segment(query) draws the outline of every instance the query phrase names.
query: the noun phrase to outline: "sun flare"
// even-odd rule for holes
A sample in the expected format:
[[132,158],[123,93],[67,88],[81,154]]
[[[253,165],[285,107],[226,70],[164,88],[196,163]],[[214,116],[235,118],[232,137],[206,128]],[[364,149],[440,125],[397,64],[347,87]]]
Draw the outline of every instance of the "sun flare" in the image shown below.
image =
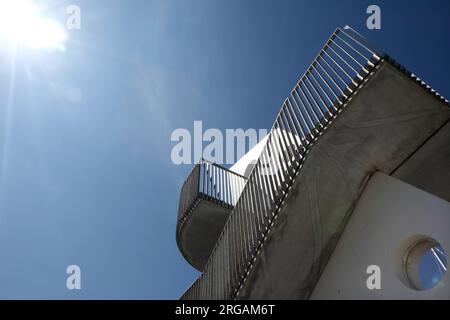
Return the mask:
[[0,38],[14,44],[28,47],[34,49],[61,49],[67,39],[67,34],[65,28],[55,21],[43,16],[30,0],[0,0]]

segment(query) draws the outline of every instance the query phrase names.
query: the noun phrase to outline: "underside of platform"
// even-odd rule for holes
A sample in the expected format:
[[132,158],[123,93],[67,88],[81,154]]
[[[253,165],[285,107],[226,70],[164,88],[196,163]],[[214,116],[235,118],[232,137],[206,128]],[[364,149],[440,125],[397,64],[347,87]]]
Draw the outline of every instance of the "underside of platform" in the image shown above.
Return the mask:
[[180,250],[187,261],[197,270],[202,271],[225,224],[229,216],[231,209],[205,199],[200,198],[192,213],[183,225],[179,235],[179,242]]

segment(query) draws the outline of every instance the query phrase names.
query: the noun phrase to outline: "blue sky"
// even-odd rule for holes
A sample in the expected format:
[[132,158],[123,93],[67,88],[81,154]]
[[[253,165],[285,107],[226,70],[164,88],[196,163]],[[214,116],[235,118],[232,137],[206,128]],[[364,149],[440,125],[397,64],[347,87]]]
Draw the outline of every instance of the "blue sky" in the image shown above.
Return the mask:
[[[356,29],[445,96],[450,96],[450,43],[450,1],[239,1],[141,1],[95,0],[49,1],[47,14],[63,22],[65,18],[64,9],[69,4],[79,4],[82,14],[82,30],[70,31],[66,52],[19,48],[13,56],[5,56],[5,48],[0,48],[0,206],[0,298],[59,298],[63,299],[94,298],[175,299],[200,275],[181,256],[175,242],[175,226],[180,188],[190,169],[190,165],[175,166],[170,159],[172,131],[177,128],[192,129],[194,120],[202,120],[204,128],[270,128],[284,98],[335,28],[347,24]],[[82,271],[82,290],[66,290],[66,266],[78,264]],[[380,5],[382,14],[382,30],[366,29],[366,7],[371,4]]]

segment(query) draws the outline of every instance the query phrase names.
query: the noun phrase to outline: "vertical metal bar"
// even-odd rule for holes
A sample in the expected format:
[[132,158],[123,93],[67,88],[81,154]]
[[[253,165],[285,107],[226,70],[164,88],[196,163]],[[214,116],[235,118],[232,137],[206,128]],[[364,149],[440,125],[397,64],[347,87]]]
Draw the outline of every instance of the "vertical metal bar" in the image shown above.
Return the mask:
[[293,145],[292,151],[294,154],[294,158],[296,169],[302,160],[303,156],[302,152],[303,152],[305,148],[302,141],[300,134],[295,126],[295,120],[292,115],[289,109],[289,101],[286,101],[286,107],[284,110],[285,112],[283,113],[285,126],[287,125],[287,128],[290,132],[289,136],[291,139],[292,147]]
[[231,204],[229,201],[227,191],[227,184],[228,176],[232,174],[228,171],[222,170],[222,182],[223,192],[223,196],[225,203],[232,205]]
[[[289,99],[289,101],[294,103],[295,104],[291,104],[292,108],[298,119],[298,115],[300,115],[302,121],[299,120],[300,125],[306,127],[305,131],[304,129],[305,135],[309,136],[309,140],[313,141],[314,137],[312,130],[318,131],[316,127],[311,123],[312,127],[309,126],[307,121],[305,120],[303,112],[307,114],[308,113],[304,110],[304,106],[298,103],[302,103],[300,98],[297,92],[294,90],[293,92],[292,90]],[[292,98],[292,102],[291,100],[290,98]],[[308,114],[307,117],[309,117]]]
[[270,158],[272,161],[272,167],[273,167],[276,179],[275,182],[276,182],[275,186],[277,193],[281,192],[278,190],[285,184],[285,180],[283,172],[283,168],[280,161],[278,152],[277,150],[275,141],[277,138],[275,134],[276,131],[275,126],[272,130],[269,138],[268,149],[270,152]]
[[220,192],[222,203],[223,201],[226,205],[227,204],[226,200],[225,191],[224,183],[225,177],[224,178],[226,171],[222,168],[220,168],[220,176],[219,174],[220,182]]
[[206,161],[205,163],[205,167],[206,179],[206,195],[209,196],[210,196],[210,178],[209,169],[209,165]]
[[235,193],[235,191],[237,187],[235,184],[234,177],[236,176],[233,174],[229,176],[229,188],[230,198],[231,198],[230,202],[233,206],[233,208],[236,204]]
[[220,174],[220,168],[218,167],[214,164],[213,167],[214,167],[215,175],[214,174],[215,180],[215,196],[219,203],[220,203],[221,199],[220,184],[220,177],[219,172]]
[[245,248],[241,245],[244,243],[245,239],[242,229],[243,225],[242,221],[242,217],[240,213],[242,209],[241,207],[242,197],[240,197],[236,206],[235,207],[233,214],[234,214],[236,218],[237,227],[237,233],[238,243],[236,248],[237,250],[238,262],[237,266],[237,270],[236,270],[239,278],[239,280],[241,276],[240,271],[241,265],[242,265],[245,258],[244,254],[244,250]]
[[213,191],[213,195],[215,199],[219,199],[218,188],[217,170],[218,171],[216,166],[212,164],[211,166],[212,172],[212,179]]
[[[321,121],[319,120],[324,119],[325,119],[325,116],[322,111],[316,99],[312,93],[311,92],[305,81],[305,77],[301,80],[303,80],[302,84],[304,86],[308,94],[305,94],[306,100],[307,98],[309,105],[310,103],[311,108],[318,119],[318,124],[321,125],[322,125]],[[309,100],[308,95],[309,94],[309,95],[314,103],[314,104],[316,107],[315,109],[312,103],[310,99]],[[314,111],[317,110],[318,110],[320,114],[318,114]]]
[[[348,97],[343,90],[338,84],[335,80],[321,64],[319,59],[316,59],[317,65],[322,69],[325,74],[331,81],[334,85],[340,92],[340,94],[346,98],[347,99]],[[336,72],[331,68],[326,60],[322,57],[319,58],[326,63],[333,72],[334,73],[336,74]],[[334,95],[337,97],[335,98],[339,100],[338,93],[337,93],[333,90],[332,90]]]
[[234,253],[232,257],[233,257],[234,261],[233,266],[233,270],[235,281],[234,283],[236,283],[240,280],[238,271],[239,265],[239,247],[240,243],[239,239],[239,223],[238,223],[236,207],[235,206],[235,210],[233,210],[233,215],[234,235],[234,239],[233,237],[234,243],[234,248],[233,246]]
[[[315,112],[314,108],[311,103],[301,85],[301,83],[300,82],[297,86],[304,99],[304,101],[302,98],[302,102],[307,101],[303,104],[305,107],[305,111],[306,111],[311,114],[315,118],[315,122],[313,122],[313,126],[317,129],[317,125],[322,126],[323,126],[320,121],[320,116]],[[306,108],[306,105],[310,106],[308,107],[310,108]],[[313,112],[308,112],[308,110],[312,111]]]
[[[361,80],[365,79],[363,77],[359,75],[358,71],[351,65],[336,51],[334,49],[330,44],[333,42],[331,40],[329,44],[327,44],[329,50],[330,49],[346,66],[354,72],[355,72],[356,76]],[[353,80],[353,77],[352,78]]]
[[248,212],[249,211],[248,206],[248,195],[247,197],[248,184],[244,189],[240,198],[240,204],[241,202],[240,211],[240,215],[242,219],[244,237],[244,243],[243,243],[245,255],[244,253],[243,267],[248,259],[249,253],[249,244],[251,241],[251,231],[248,227],[249,223],[248,222],[248,218],[246,212]]
[[[354,80],[352,76],[346,71],[344,70],[340,64],[336,62],[334,58],[330,56],[326,50],[323,50],[324,54],[342,71],[349,79],[353,84],[357,86],[358,85]],[[330,48],[329,45],[328,48]]]
[[[287,102],[285,100],[283,112],[284,111],[285,112],[280,113],[280,117],[281,121],[286,129],[286,130],[289,129],[288,136],[289,139],[292,146],[294,146],[297,151],[301,148],[300,143],[297,141],[301,139],[296,140],[299,135],[299,134],[292,124],[291,121],[288,108]],[[294,159],[298,159],[299,158],[295,151],[291,151],[294,153]]]
[[[236,272],[238,261],[238,253],[237,246],[239,245],[238,236],[238,228],[236,218],[237,220],[237,202],[235,199],[235,206],[231,214],[229,219],[231,228],[233,232],[232,243],[233,246],[230,248],[233,254],[230,256],[233,258],[232,263],[232,268],[234,280],[235,282],[238,280],[238,276]],[[233,182],[233,189],[237,188],[236,187],[236,183],[234,175],[232,178]]]
[[215,167],[214,165],[210,163],[209,168],[210,166],[211,178],[211,195],[214,200],[217,199],[217,195],[215,173]]
[[248,252],[247,249],[248,239],[248,235],[246,231],[246,220],[244,215],[245,205],[245,188],[244,188],[242,196],[240,198],[238,206],[238,214],[240,225],[242,235],[241,252],[241,262],[239,268],[239,273],[242,278],[242,270],[244,265],[247,260],[247,256]]
[[228,290],[229,279],[228,278],[228,271],[229,269],[227,265],[227,258],[228,236],[228,231],[227,224],[225,224],[225,226],[221,236],[222,237],[221,244],[221,261],[222,259],[221,265],[222,281],[220,301],[226,299],[227,294]]
[[278,183],[276,183],[276,187],[281,186],[285,183],[283,171],[283,168],[280,161],[278,157],[278,153],[275,141],[277,139],[275,134],[276,130],[277,129],[273,128],[270,134],[267,146],[270,153],[271,158],[269,158],[273,161],[275,172],[274,170],[276,179],[277,177]]
[[230,206],[234,207],[232,198],[231,194],[231,190],[230,186],[231,178],[234,174],[231,171],[226,174],[225,185],[226,187],[227,201],[230,205]]
[[[314,130],[318,133],[318,131],[308,111],[304,102],[299,93],[298,86],[297,84],[296,86],[291,92],[291,94],[296,105],[305,124],[308,128],[310,133]],[[306,114],[306,118],[302,116]]]
[[253,169],[252,178],[252,192],[255,204],[255,219],[257,226],[256,230],[257,230],[256,236],[254,240],[253,249],[254,251],[260,240],[260,236],[263,232],[264,220],[264,214],[263,201],[261,197],[260,188],[258,178],[258,162]]
[[228,176],[227,185],[227,190],[229,202],[234,208],[234,202],[232,192],[232,178],[234,175],[235,174],[231,174]]
[[234,209],[230,217],[228,221],[229,221],[231,233],[230,234],[229,260],[230,270],[230,277],[233,284],[237,282],[238,281],[238,277],[236,271],[236,267],[237,263],[236,254],[237,250],[235,249],[237,242],[236,228],[235,217]]
[[288,181],[288,175],[290,176],[292,170],[290,165],[292,156],[289,146],[286,142],[284,134],[284,130],[280,125],[280,117],[277,117],[277,118],[275,122],[278,130],[274,131],[275,136],[278,136],[278,139],[276,140],[279,144],[280,150],[279,148],[280,156],[284,165],[284,174],[286,185]]
[[[325,76],[329,78],[330,78],[330,76],[323,68],[317,60],[315,60],[312,65],[312,69],[314,69],[316,73],[327,87],[334,97],[334,99],[330,99],[330,100],[333,105],[334,101],[337,101],[342,104],[342,103],[339,99],[338,93],[336,93],[329,83],[323,76],[316,67],[316,65],[319,65],[325,73]],[[338,84],[334,84],[339,88],[337,89],[342,90],[336,85]],[[317,80],[316,80],[317,82],[319,81]]]
[[225,172],[224,176],[224,180],[225,190],[224,188],[226,199],[226,201],[231,207],[232,203],[232,202],[230,198],[229,189],[229,182],[230,176],[233,174],[230,172]]
[[[336,37],[338,38],[355,52],[367,63],[372,67],[376,67],[374,66],[376,65],[371,62],[370,61],[370,57],[367,57],[364,55],[358,50],[344,39],[344,38],[339,35],[339,33],[336,33]],[[353,42],[353,39],[352,40]]]
[[348,37],[353,41],[358,44],[362,47],[366,49],[368,51],[379,60],[382,58],[378,55],[378,54],[367,46],[365,45],[357,39],[345,31],[345,30],[338,28],[337,30],[341,33],[346,35]]
[[268,211],[267,202],[269,195],[265,194],[264,187],[261,177],[260,173],[261,165],[256,165],[255,168],[255,177],[256,181],[255,186],[255,193],[259,203],[260,217],[260,222],[261,224],[259,229],[258,240],[255,245],[258,246],[261,241],[263,233],[265,232],[265,230],[269,215]]
[[234,207],[234,205],[232,193],[232,189],[231,180],[232,178],[235,174],[230,173],[227,177],[227,195],[229,203]]
[[223,175],[225,170],[220,167],[219,168],[218,172],[219,186],[219,195],[221,202],[226,203],[225,195],[224,193],[223,182],[224,180]]
[[286,151],[285,152],[288,158],[287,170],[292,178],[294,174],[294,167],[296,167],[299,158],[296,152],[296,142],[293,138],[293,134],[286,125],[284,121],[286,117],[286,105],[283,106],[282,113],[281,111],[277,120],[280,131],[281,137],[282,135],[282,140],[285,146]]
[[208,162],[208,167],[209,185],[209,194],[212,199],[215,199],[216,197],[215,192],[214,173],[214,165],[210,162]]
[[[321,56],[320,58],[328,67],[344,85],[345,88],[348,88],[348,84],[335,69],[335,68],[331,66],[329,62],[323,57],[325,56]],[[323,53],[328,56],[329,56],[323,49],[322,52]],[[340,86],[338,87],[342,90],[343,90]],[[350,88],[349,90],[352,92],[353,92]],[[334,60],[335,64],[337,63]],[[340,67],[339,64],[338,67]],[[352,77],[351,79],[353,80]],[[331,60],[333,60],[332,58]]]
[[231,286],[232,279],[231,274],[230,257],[229,253],[230,249],[230,238],[229,225],[228,222],[226,226],[227,228],[226,233],[224,233],[225,235],[225,239],[226,247],[224,251],[225,259],[225,264],[224,268],[225,268],[226,281],[225,294],[224,299],[230,299]]
[[286,178],[287,164],[288,160],[284,152],[284,147],[281,142],[281,136],[280,129],[278,125],[276,120],[273,132],[273,138],[275,153],[275,159],[277,159],[280,165],[281,176],[283,181],[283,184],[287,184],[287,176]]
[[185,186],[185,182],[184,182],[181,189],[181,193],[180,197],[179,202],[178,220],[181,220],[183,217],[185,211],[184,204],[184,198],[186,193]]
[[[326,111],[327,114],[331,117],[333,116],[329,110],[329,107],[325,101],[322,96],[314,85],[309,78],[308,75],[309,74],[313,77],[310,71],[308,70],[307,74],[306,72],[305,78],[308,82],[315,93],[317,97],[318,97]],[[320,84],[319,87],[320,89]]]
[[220,188],[219,192],[220,198],[222,202],[223,205],[225,205],[227,204],[225,194],[224,182],[225,178],[224,179],[225,171],[222,167],[219,167],[219,174]]
[[251,208],[250,212],[252,213],[253,219],[252,217],[253,231],[253,237],[252,241],[253,243],[251,247],[252,253],[254,249],[253,244],[256,242],[261,231],[261,223],[258,200],[257,194],[255,192],[255,168],[254,168],[247,182],[247,186],[249,189],[250,200]]
[[250,211],[250,204],[249,206],[250,197],[248,185],[244,188],[244,189],[241,197],[243,201],[243,204],[241,213],[243,221],[245,238],[244,247],[245,245],[245,258],[243,266],[244,267],[249,259],[250,259],[251,251],[252,233],[249,213]]
[[[320,115],[316,115],[320,118],[318,119],[326,119],[326,118],[316,98],[312,92],[307,84],[307,80],[308,82],[309,80],[306,75],[302,78],[303,82],[303,85],[307,91],[313,102],[316,107],[315,109],[319,111]],[[308,101],[310,102],[309,98]],[[320,123],[320,120],[319,121]]]
[[267,157],[268,153],[265,149],[261,154],[264,163],[265,163],[263,175],[264,184],[266,192],[270,198],[269,200],[268,198],[268,209],[269,207],[268,213],[276,209],[276,197],[272,171],[271,164],[265,161],[267,161]]
[[200,190],[200,164],[196,164],[196,172],[197,170],[196,176],[197,174],[196,181],[196,194],[197,192],[197,195]]
[[293,109],[292,110],[293,107],[289,96],[286,100],[287,102],[287,111],[289,114],[299,136],[301,141],[303,140],[309,143],[309,134],[307,135],[303,129],[297,115]]
[[201,191],[204,195],[205,193],[205,187],[206,189],[205,178],[206,174],[205,173],[205,166],[203,162],[201,164],[202,178],[201,176],[202,180],[202,191]]
[[[335,41],[333,39],[331,42],[336,46],[343,52],[353,61],[360,67],[361,67],[362,72],[363,71],[367,73],[365,74],[369,74],[369,72],[365,67],[364,65],[363,65],[358,61],[343,48]],[[357,70],[356,72],[358,73]]]
[[[328,88],[332,93],[334,96],[334,92],[331,89],[326,81],[325,82],[322,76],[317,70],[313,65],[311,72],[309,73],[319,89],[323,92],[327,99],[329,101],[328,111],[331,115],[331,113],[329,110],[331,108],[333,108],[335,112],[338,109],[335,107],[333,99],[330,97],[328,93],[319,82],[319,81],[316,77],[316,76],[312,71],[313,69],[317,73],[322,80],[322,81]],[[336,95],[336,101],[342,104]]]
[[248,194],[248,210],[247,212],[250,230],[251,232],[251,242],[249,243],[249,247],[250,253],[249,258],[247,261],[247,265],[253,259],[254,251],[254,244],[257,240],[259,231],[259,225],[257,221],[257,210],[255,194],[253,193],[254,179],[253,172],[247,181],[247,185],[246,189],[248,189],[247,196]]
[[[274,170],[273,166],[270,160],[267,148],[261,154],[265,163],[266,163],[265,172],[265,177],[267,184],[267,189],[270,190],[270,194],[273,202],[273,206],[277,206],[277,199],[278,193],[276,189],[276,181],[275,179],[273,170]],[[271,209],[273,209],[271,204]]]

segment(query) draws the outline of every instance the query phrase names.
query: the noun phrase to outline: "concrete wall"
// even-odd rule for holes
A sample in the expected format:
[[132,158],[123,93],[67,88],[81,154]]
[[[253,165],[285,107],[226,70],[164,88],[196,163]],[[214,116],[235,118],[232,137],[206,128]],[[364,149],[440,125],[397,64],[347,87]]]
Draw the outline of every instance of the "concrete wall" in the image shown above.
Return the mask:
[[[446,201],[384,174],[376,173],[369,181],[337,245],[335,250],[311,296],[312,299],[450,299],[450,276],[448,272],[437,286],[429,290],[416,290],[409,286],[403,273],[402,261],[405,256],[408,247],[419,237],[431,237],[439,242],[447,253],[450,252],[450,203]],[[368,290],[366,283],[369,276],[366,272],[369,265],[376,265],[380,267],[381,273],[381,290]]]
[[237,297],[243,299],[304,299],[309,297],[318,281],[362,192],[367,181],[374,172],[381,171],[390,174],[401,166],[432,136],[450,119],[450,109],[403,73],[386,61],[381,65],[352,98],[342,113],[330,126],[312,148],[283,205],[268,237]]
[[180,235],[180,245],[179,249],[187,261],[195,268],[200,271],[202,271],[216,243],[231,212],[232,211],[220,205],[201,198],[197,205],[183,226]]
[[395,177],[450,202],[450,124],[448,121],[441,129],[432,136],[409,158],[396,170],[391,174]]

